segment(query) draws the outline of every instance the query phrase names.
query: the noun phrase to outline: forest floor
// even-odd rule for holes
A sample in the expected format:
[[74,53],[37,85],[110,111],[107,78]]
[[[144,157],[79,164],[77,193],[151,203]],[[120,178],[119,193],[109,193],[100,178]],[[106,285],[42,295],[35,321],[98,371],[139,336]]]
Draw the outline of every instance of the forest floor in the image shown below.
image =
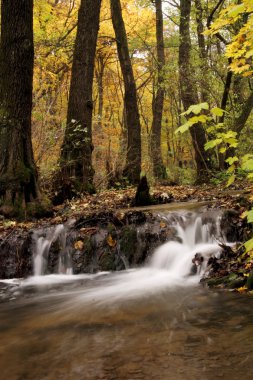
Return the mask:
[[[113,189],[101,191],[91,195],[87,193],[83,196],[53,207],[52,214],[50,217],[34,219],[33,220],[21,221],[14,219],[8,219],[0,214],[0,235],[10,229],[19,227],[24,228],[33,228],[38,225],[51,224],[58,224],[66,221],[71,218],[87,217],[104,212],[114,212],[121,209],[128,209],[135,208],[134,203],[136,188],[129,187],[125,189]],[[213,186],[206,185],[200,186],[155,186],[150,191],[153,205],[183,202],[210,202],[214,207],[224,209],[235,209],[242,213],[248,209],[253,201],[253,186],[246,183],[238,183],[228,189],[221,185]]]
[[[15,231],[29,231],[39,226],[45,226],[63,223],[70,219],[89,218],[93,218],[102,213],[113,213],[130,211],[134,208],[134,203],[136,188],[128,188],[126,189],[102,191],[92,195],[87,194],[80,199],[73,199],[53,208],[53,213],[51,217],[36,220],[22,221],[6,219],[0,215],[0,241],[4,241]],[[176,204],[179,202],[206,202],[210,207],[228,210],[233,210],[237,215],[234,221],[235,225],[248,230],[247,232],[250,238],[251,228],[247,227],[246,221],[242,222],[241,215],[252,207],[253,195],[253,187],[249,184],[240,182],[235,184],[228,189],[220,185],[214,186],[205,185],[200,187],[190,186],[157,186],[151,189],[150,193],[152,198],[153,204]],[[243,251],[241,244],[240,248],[236,247],[227,251],[222,259],[213,263],[211,267],[210,276],[206,280],[209,286],[222,287],[235,287],[241,291],[249,290],[253,290],[253,257],[246,255],[241,259]],[[252,286],[246,286],[246,282],[252,277]],[[148,210],[149,206],[145,208]]]

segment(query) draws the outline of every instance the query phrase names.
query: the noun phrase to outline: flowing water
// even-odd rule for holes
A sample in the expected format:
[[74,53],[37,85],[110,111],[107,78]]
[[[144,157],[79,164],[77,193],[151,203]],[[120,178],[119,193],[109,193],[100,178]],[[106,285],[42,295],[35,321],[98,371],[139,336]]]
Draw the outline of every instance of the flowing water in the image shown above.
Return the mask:
[[[46,276],[36,276],[20,282],[17,292],[22,292],[22,297],[7,303],[0,304],[0,379],[16,380],[95,379],[114,380],[156,379],[167,380],[212,380],[220,378],[227,380],[247,379],[251,377],[253,368],[253,301],[249,296],[207,290],[199,285],[200,275],[205,275],[207,258],[213,255],[218,257],[221,252],[217,241],[223,239],[219,226],[219,218],[214,222],[204,222],[200,215],[189,216],[186,212],[173,220],[177,230],[176,240],[160,246],[145,267],[116,273],[102,273],[76,276],[63,274]],[[196,276],[190,275],[192,259],[196,253],[201,253],[205,259]],[[35,259],[40,251],[46,257],[45,240],[52,242],[59,231],[54,230],[35,250]],[[165,220],[173,217],[164,215]]]

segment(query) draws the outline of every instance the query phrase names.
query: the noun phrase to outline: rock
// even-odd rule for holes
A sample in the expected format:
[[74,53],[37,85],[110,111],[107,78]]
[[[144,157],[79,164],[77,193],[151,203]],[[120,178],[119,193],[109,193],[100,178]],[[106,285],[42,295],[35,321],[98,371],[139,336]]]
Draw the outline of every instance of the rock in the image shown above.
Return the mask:
[[14,230],[6,237],[0,240],[0,278],[5,279],[13,278],[26,277],[32,274],[32,262],[31,233],[25,231]]
[[149,188],[146,176],[143,176],[140,181],[136,192],[134,204],[136,206],[143,206],[152,204],[151,196],[150,196],[149,192]]

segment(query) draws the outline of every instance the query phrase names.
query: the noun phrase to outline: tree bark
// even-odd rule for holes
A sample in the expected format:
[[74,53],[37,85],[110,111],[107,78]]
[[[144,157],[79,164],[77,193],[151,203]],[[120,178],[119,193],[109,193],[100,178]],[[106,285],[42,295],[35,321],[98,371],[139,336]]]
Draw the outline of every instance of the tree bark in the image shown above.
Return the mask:
[[208,83],[208,73],[209,69],[207,59],[207,53],[205,37],[203,33],[204,33],[203,14],[202,0],[195,0],[196,24],[197,22],[197,32],[199,52],[200,64],[200,80],[199,82],[200,86],[199,90],[201,94],[201,101],[204,102],[208,102],[209,98],[209,94],[207,89]]
[[126,32],[122,15],[122,12],[120,0],[110,0],[113,26],[115,31],[118,55],[123,77],[125,90],[124,99],[126,114],[126,120],[128,139],[126,165],[122,174],[129,179],[130,184],[138,184],[140,179],[141,167],[141,130],[139,114],[137,103],[137,95],[136,86],[134,78],[132,66],[129,53],[127,38]]
[[[187,110],[191,105],[199,103],[196,85],[193,82],[193,68],[191,64],[190,57],[191,49],[190,26],[191,0],[180,0],[180,28],[179,63],[180,88],[181,92],[182,102],[185,110]],[[206,141],[206,136],[202,125],[199,123],[194,125],[190,128],[190,132],[193,144],[197,169],[197,182],[201,183],[206,181],[208,177],[208,169],[210,165],[209,157],[204,148]]]
[[101,0],[82,0],[79,8],[76,40],[74,50],[72,70],[67,117],[67,124],[62,148],[60,165],[63,178],[63,186],[71,182],[72,187],[76,193],[86,191],[91,192],[94,190],[93,185],[93,179],[94,171],[92,167],[92,152],[93,148],[92,141],[92,111],[93,107],[92,94],[93,80],[97,39],[99,27],[99,19],[101,4]]
[[33,36],[33,0],[2,0],[1,7],[1,42],[0,65],[0,105],[1,109],[0,118],[0,195],[1,211],[3,212],[9,209],[10,214],[14,214],[19,213],[24,215],[25,211],[30,203],[41,199],[38,183],[38,175],[34,160],[31,139],[32,84],[33,78],[34,51]]
[[164,47],[163,24],[162,0],[155,0],[156,14],[156,33],[157,55],[157,90],[154,95],[153,104],[153,118],[151,130],[151,150],[153,165],[154,176],[159,179],[166,179],[167,177],[166,169],[163,163],[161,151],[161,137],[162,121],[165,91],[164,90],[164,79],[165,57]]

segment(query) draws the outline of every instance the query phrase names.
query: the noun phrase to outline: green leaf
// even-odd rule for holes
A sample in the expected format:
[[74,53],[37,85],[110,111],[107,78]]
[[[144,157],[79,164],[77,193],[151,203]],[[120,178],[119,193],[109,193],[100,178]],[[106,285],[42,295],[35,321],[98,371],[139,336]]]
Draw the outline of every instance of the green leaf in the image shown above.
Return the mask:
[[234,163],[239,161],[238,157],[236,156],[232,157],[230,157],[226,159],[226,162],[230,165],[234,164]]
[[233,173],[235,169],[235,165],[233,163],[227,170],[228,173]]
[[187,115],[191,113],[195,113],[193,114],[198,115],[203,109],[208,111],[209,107],[208,103],[204,102],[206,103],[200,103],[195,105],[191,105],[188,109],[188,110],[181,114],[183,115]]
[[223,147],[219,149],[219,151],[222,155],[223,154],[226,152],[227,148],[225,147]]
[[242,3],[242,4],[237,5],[232,8],[227,14],[228,17],[235,18],[240,15],[240,14],[245,12],[245,4]]
[[222,143],[222,139],[213,139],[215,140],[211,140],[205,144],[204,149],[206,150],[211,149],[215,147],[221,143]]
[[249,223],[253,223],[253,210],[252,208],[249,212],[248,210],[247,218],[247,222]]
[[175,132],[176,134],[179,133],[183,133],[189,130],[189,128],[193,125],[190,121],[190,120],[188,121],[184,124],[177,128]]
[[223,115],[225,111],[223,109],[216,107],[211,109],[211,113],[215,116],[219,117],[223,116]]
[[253,238],[249,240],[244,243],[245,249],[246,247],[246,252],[247,252],[253,249]]
[[246,171],[253,171],[253,159],[251,159],[253,158],[249,159],[243,162],[242,165],[242,169]]
[[234,184],[235,178],[236,178],[234,174],[230,176],[227,182],[226,187],[229,187],[233,182]]

